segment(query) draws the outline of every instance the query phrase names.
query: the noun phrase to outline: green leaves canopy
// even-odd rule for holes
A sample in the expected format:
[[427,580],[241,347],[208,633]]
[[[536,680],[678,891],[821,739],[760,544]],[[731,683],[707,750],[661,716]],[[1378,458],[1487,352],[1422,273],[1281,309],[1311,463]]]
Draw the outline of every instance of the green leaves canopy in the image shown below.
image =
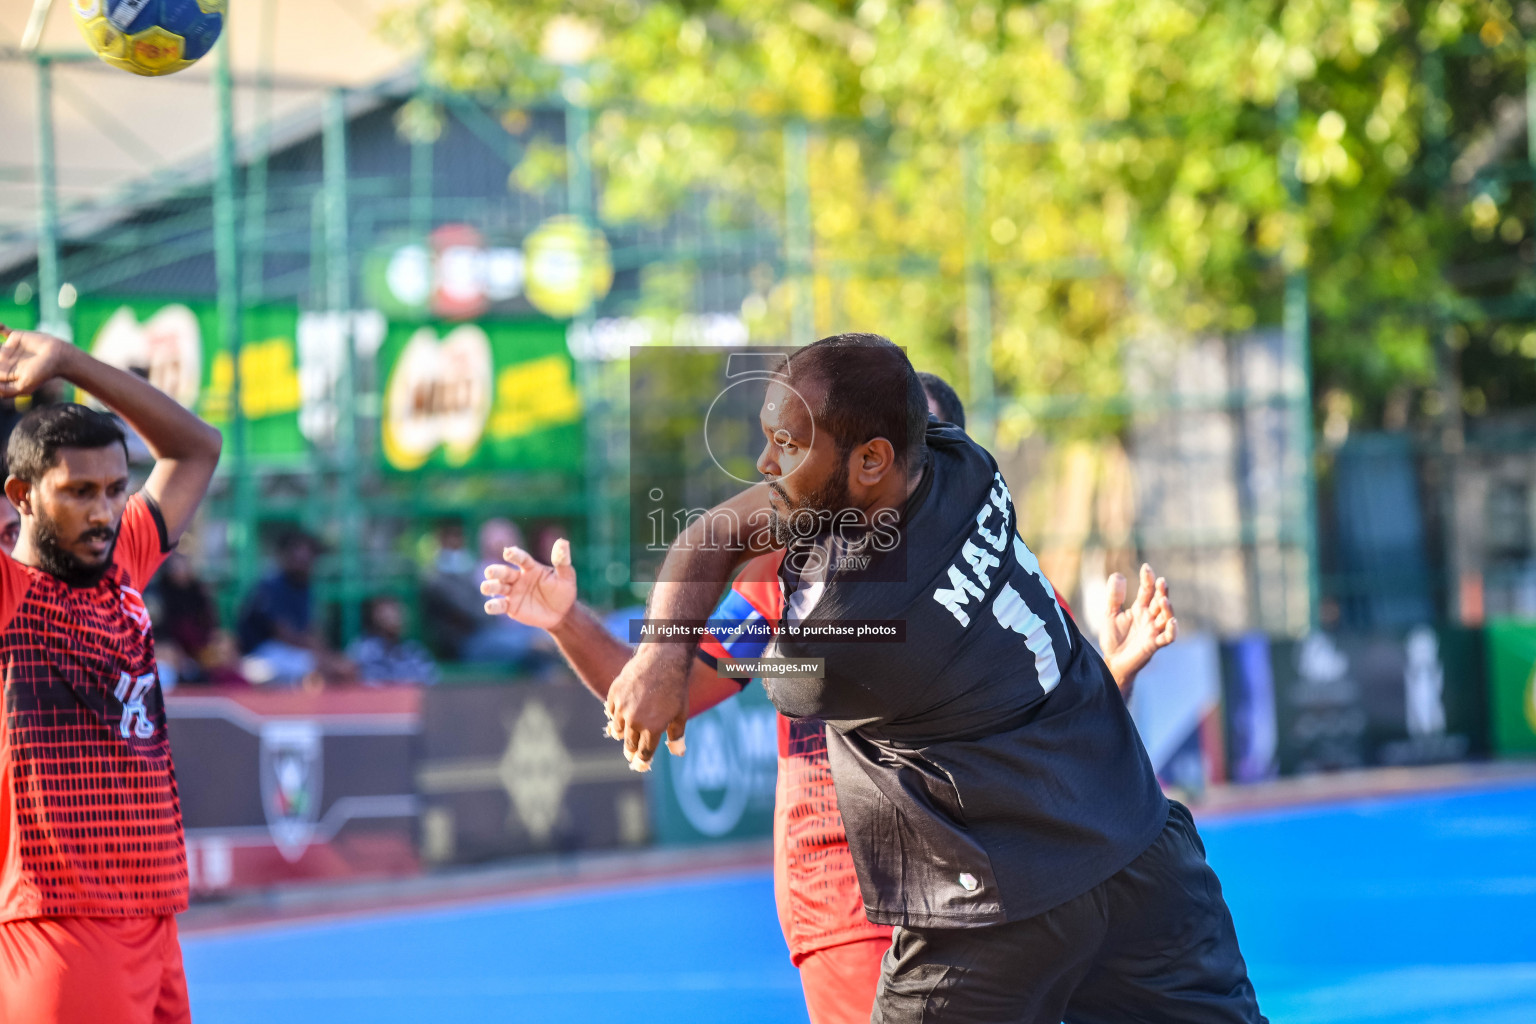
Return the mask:
[[[398,33],[430,36],[433,78],[444,86],[528,102],[559,89],[594,108],[593,154],[605,219],[649,219],[704,193],[721,226],[785,208],[784,119],[808,118],[816,329],[878,329],[910,347],[917,361],[964,382],[964,272],[968,252],[988,262],[993,286],[993,363],[1005,407],[1015,397],[1013,427],[1028,427],[1028,398],[1119,393],[1121,345],[1130,337],[1188,337],[1278,323],[1286,269],[1308,270],[1317,389],[1341,392],[1367,412],[1434,378],[1433,314],[1456,298],[1446,270],[1468,242],[1516,250],[1525,230],[1485,188],[1453,177],[1455,154],[1493,130],[1495,95],[1523,89],[1524,44],[1517,14],[1506,2],[1353,0],[1045,0],[1032,4],[875,0],[425,0],[397,18]],[[757,333],[784,336],[792,292],[781,274],[743,306]],[[980,199],[967,218],[961,140],[978,146]],[[562,49],[584,66],[576,80],[543,58]],[[1294,121],[1276,115],[1286,89],[1299,99]],[[1286,186],[1290,167],[1302,188],[1296,200]],[[517,180],[537,188],[536,167]]]

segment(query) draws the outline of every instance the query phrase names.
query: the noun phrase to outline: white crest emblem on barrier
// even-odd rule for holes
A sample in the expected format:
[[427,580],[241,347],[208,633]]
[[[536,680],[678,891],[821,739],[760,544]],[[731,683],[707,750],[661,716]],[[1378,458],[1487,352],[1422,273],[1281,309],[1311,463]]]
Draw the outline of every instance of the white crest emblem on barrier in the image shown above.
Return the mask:
[[263,808],[273,841],[282,856],[290,862],[298,861],[314,837],[322,792],[322,733],[318,723],[310,721],[278,721],[264,724],[261,730],[259,768]]

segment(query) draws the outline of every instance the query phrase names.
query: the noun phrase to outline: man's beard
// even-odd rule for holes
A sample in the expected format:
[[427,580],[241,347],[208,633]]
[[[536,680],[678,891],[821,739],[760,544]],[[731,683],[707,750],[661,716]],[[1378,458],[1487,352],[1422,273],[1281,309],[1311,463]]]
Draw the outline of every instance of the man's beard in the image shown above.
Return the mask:
[[850,507],[850,497],[848,491],[849,471],[845,461],[840,463],[833,475],[823,486],[796,501],[792,500],[778,483],[769,483],[769,488],[787,507],[782,514],[770,502],[769,513],[769,525],[778,546],[787,547],[796,540],[808,539],[830,526],[837,512]]
[[49,574],[74,587],[90,587],[99,583],[111,565],[117,537],[116,530],[105,527],[95,528],[83,532],[78,539],[85,540],[98,537],[107,540],[109,544],[99,564],[88,564],[63,546],[56,521],[49,517],[39,509],[35,514],[36,521],[33,545],[38,567]]

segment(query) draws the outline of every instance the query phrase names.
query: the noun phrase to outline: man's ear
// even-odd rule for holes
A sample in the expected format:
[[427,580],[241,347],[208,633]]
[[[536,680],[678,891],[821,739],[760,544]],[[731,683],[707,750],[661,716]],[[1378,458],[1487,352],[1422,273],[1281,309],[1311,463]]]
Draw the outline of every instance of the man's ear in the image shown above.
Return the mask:
[[32,484],[13,475],[6,478],[4,486],[5,494],[15,508],[23,515],[32,515],[31,494]]
[[894,448],[887,439],[878,437],[855,450],[853,472],[854,478],[863,486],[874,486],[886,477],[893,469],[895,462]]

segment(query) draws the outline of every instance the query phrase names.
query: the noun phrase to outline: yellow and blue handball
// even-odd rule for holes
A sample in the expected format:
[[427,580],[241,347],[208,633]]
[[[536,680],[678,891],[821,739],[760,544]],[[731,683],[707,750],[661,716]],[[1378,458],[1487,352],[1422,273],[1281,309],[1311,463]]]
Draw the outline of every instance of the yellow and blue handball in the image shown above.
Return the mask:
[[169,75],[190,66],[212,49],[223,28],[228,0],[71,0],[75,19],[90,47],[106,64],[144,76]]

